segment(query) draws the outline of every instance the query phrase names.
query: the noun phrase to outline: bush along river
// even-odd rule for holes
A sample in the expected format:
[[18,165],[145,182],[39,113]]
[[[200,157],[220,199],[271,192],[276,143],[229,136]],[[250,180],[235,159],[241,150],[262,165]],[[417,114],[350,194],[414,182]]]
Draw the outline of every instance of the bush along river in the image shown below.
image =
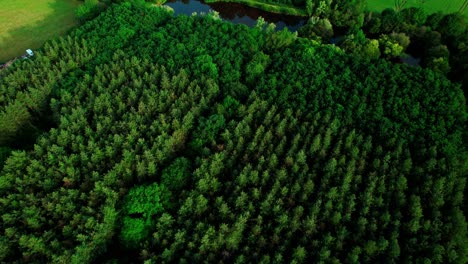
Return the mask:
[[[268,23],[274,23],[276,26],[276,30],[280,30],[286,27],[291,31],[297,31],[302,26],[306,24],[308,19],[307,17],[294,16],[274,13],[269,12],[237,3],[227,2],[206,3],[202,0],[169,0],[164,4],[170,7],[174,10],[175,15],[184,14],[189,16],[195,13],[207,13],[211,10],[218,12],[220,17],[235,24],[243,24],[252,27],[257,23],[257,18],[262,17]],[[394,60],[393,63],[402,63],[413,66],[419,66],[420,59],[407,54]],[[330,44],[336,44],[342,40],[345,32],[335,30],[336,35],[330,39]]]
[[236,3],[226,3],[222,2],[212,3],[205,3],[204,1],[192,0],[169,0],[164,4],[174,9],[175,15],[183,14],[191,16],[193,12],[199,13],[207,13],[211,10],[218,12],[220,17],[224,20],[230,21],[236,24],[244,24],[250,27],[255,25],[259,17],[263,17],[266,23],[275,23],[277,31],[286,27],[291,31],[297,31],[300,27],[306,23],[308,18],[295,16],[272,13],[240,4]]

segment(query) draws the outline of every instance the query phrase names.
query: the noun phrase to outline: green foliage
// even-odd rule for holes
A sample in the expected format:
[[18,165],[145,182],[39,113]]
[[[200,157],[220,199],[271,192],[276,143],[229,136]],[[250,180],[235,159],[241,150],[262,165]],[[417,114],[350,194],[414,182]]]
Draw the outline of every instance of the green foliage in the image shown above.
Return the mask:
[[91,19],[96,16],[99,12],[100,11],[99,2],[98,0],[85,0],[83,4],[78,7],[76,11],[76,15],[81,21],[85,21]]
[[164,185],[159,185],[156,183],[146,186],[136,186],[130,189],[123,201],[122,210],[122,229],[120,235],[123,245],[129,248],[138,247],[141,242],[148,238],[153,227],[155,216],[165,211],[169,205],[168,201],[170,194]]
[[276,50],[281,49],[291,44],[295,41],[297,37],[297,33],[295,31],[294,33],[289,31],[285,28],[283,30],[269,33],[267,38],[266,41],[266,46],[267,50]]
[[313,18],[310,18],[307,24],[299,29],[299,35],[302,37],[310,38],[312,39],[316,36],[322,38],[326,43],[331,37],[335,36],[334,35],[333,27],[329,20],[325,18],[321,19],[320,19],[316,17],[311,17]]
[[401,13],[396,11],[393,9],[388,8],[388,9],[383,10],[381,14],[381,26],[380,31],[381,33],[385,33],[398,32],[403,21],[403,17]]
[[426,25],[433,29],[437,29],[439,26],[441,22],[445,15],[441,12],[436,12],[430,15],[429,15],[426,21]]
[[[408,45],[408,53],[417,58],[421,58],[421,66],[425,67],[445,75],[453,81],[461,82],[465,88],[465,94],[468,81],[464,73],[468,67],[468,61],[466,45],[468,41],[468,30],[466,22],[462,14],[458,13],[444,14],[440,12],[432,14],[428,16],[422,8],[409,7],[411,8],[405,8],[398,12],[392,9],[385,9],[381,14],[377,13],[369,13],[365,22],[364,29],[370,38],[376,38],[380,36],[380,43],[381,49],[386,57],[389,58],[400,52],[402,46],[404,51]],[[381,38],[382,34],[390,36],[390,42],[387,37]],[[441,55],[440,51],[444,50],[444,45],[447,52]],[[395,45],[396,40],[399,44]]]
[[466,37],[467,28],[465,19],[462,14],[456,13],[452,13],[454,14],[449,14],[443,17],[443,18],[438,25],[437,30],[442,33],[448,39],[453,41],[464,36]]
[[315,6],[316,3],[312,0],[306,0],[306,9],[307,15],[312,16],[313,14],[313,13]]
[[423,66],[433,70],[433,71],[440,72],[443,74],[447,74],[450,72],[450,68],[449,59],[450,53],[446,45],[437,45],[431,47],[427,49],[426,53],[421,63]]
[[194,137],[190,144],[194,151],[198,152],[202,151],[203,147],[208,144],[208,145],[212,145],[216,141],[216,137],[219,132],[225,127],[225,119],[223,115],[215,114],[205,118],[201,118],[198,126],[194,133]]
[[146,239],[148,239],[150,235],[150,231],[152,228],[152,221],[142,218],[124,216],[122,222],[122,229],[120,234],[120,238],[124,246],[128,248],[138,248],[140,243]]
[[379,58],[381,54],[379,50],[379,44],[378,40],[369,40],[364,46],[361,52],[362,56],[370,59],[375,59]]
[[380,58],[381,54],[379,41],[375,39],[367,39],[364,34],[362,30],[359,30],[354,34],[347,35],[345,39],[340,43],[340,47],[347,52],[352,54],[356,57],[358,57],[363,60],[374,60]]
[[366,6],[366,0],[336,0],[334,1],[327,1],[330,3],[332,8],[331,19],[335,25],[339,27],[358,28],[362,27],[363,23],[364,14],[363,13]]
[[248,83],[254,83],[256,79],[260,77],[264,72],[269,62],[269,56],[263,53],[264,52],[260,52],[256,54],[255,54],[252,60],[247,65],[246,72],[247,74],[246,79]]
[[148,186],[137,186],[129,190],[129,191],[124,200],[122,208],[125,213],[130,215],[137,214],[141,214],[143,218],[149,218],[153,216],[162,211],[167,202],[167,191],[163,185],[159,186],[159,185],[155,183]]
[[0,121],[2,125],[0,129],[0,144],[5,145],[12,141],[15,137],[18,134],[22,131],[31,129],[31,121],[32,117],[25,105],[19,102],[15,102],[14,104],[10,105],[4,109],[4,112],[0,113]]
[[411,24],[412,25],[421,26],[425,24],[427,17],[427,15],[423,8],[409,7],[411,8],[406,8],[400,11],[405,20],[405,23]]
[[8,157],[9,157],[12,150],[13,149],[11,149],[7,147],[0,147],[0,171],[3,166]]
[[240,105],[241,105],[239,101],[230,96],[228,96],[222,101],[222,105],[219,107],[217,112],[220,114],[229,118],[233,118],[238,112],[238,109]]
[[195,59],[195,63],[197,71],[194,73],[197,75],[205,75],[213,79],[217,79],[218,77],[218,71],[216,66],[213,62],[213,60],[211,56],[204,54],[206,55],[197,56]]
[[166,168],[162,172],[161,180],[161,184],[167,187],[174,194],[184,189],[187,185],[189,181],[191,174],[191,162],[186,158],[181,157],[176,159]]
[[[17,131],[35,129],[46,118],[55,121],[28,151],[13,151],[0,174],[0,262],[81,263],[99,262],[124,256],[149,263],[202,262],[250,263],[381,262],[420,262],[465,263],[467,250],[466,221],[462,211],[466,180],[466,102],[458,85],[430,70],[376,60],[371,61],[344,52],[334,45],[321,45],[287,32],[233,25],[207,16],[173,16],[163,8],[124,3],[112,6],[95,19],[88,21],[65,38],[48,43],[34,60],[23,61],[0,73],[0,114],[2,131],[11,131],[1,146],[18,141]],[[376,56],[376,49],[387,47],[354,28],[353,36],[344,41]],[[404,48],[407,38],[389,32],[383,41]],[[437,56],[447,56],[443,47],[430,51]],[[436,35],[422,31],[417,36],[422,38]],[[18,120],[15,111],[29,113]]]
[[393,33],[389,35],[390,38],[405,50],[410,44],[410,39],[406,34],[402,33]]
[[395,57],[399,57],[404,51],[405,47],[401,45],[399,41],[391,36],[387,35],[383,35],[383,36],[379,38],[379,45],[381,48],[381,53],[385,56],[390,58]]

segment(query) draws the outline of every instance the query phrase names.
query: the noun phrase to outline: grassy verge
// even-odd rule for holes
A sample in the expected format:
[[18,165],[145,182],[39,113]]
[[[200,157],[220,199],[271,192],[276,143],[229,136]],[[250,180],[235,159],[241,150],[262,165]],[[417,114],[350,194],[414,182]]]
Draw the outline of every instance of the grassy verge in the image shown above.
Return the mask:
[[252,7],[256,8],[273,13],[275,13],[296,16],[307,16],[305,9],[298,8],[293,6],[281,4],[274,4],[253,0],[205,0],[206,3],[226,2],[230,2],[243,4]]
[[[468,14],[468,6],[466,6],[466,0],[407,0],[403,6],[404,7],[422,7],[428,13],[432,13],[440,11],[444,13],[462,12],[467,18]],[[396,8],[396,2],[405,2],[402,0],[398,1],[394,0],[368,0],[368,10],[373,11],[379,12],[387,8]]]
[[75,0],[17,0],[13,1],[9,0],[0,0],[0,62],[4,62],[17,56],[21,55],[29,48],[35,49],[40,47],[46,41],[57,36],[64,35],[67,31],[78,23],[75,14],[75,10],[82,2]]

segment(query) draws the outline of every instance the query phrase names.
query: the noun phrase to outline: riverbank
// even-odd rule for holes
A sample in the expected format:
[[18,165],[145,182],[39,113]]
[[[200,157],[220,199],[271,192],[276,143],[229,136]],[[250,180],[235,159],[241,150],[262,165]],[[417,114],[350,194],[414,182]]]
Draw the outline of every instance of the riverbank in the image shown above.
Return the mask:
[[206,3],[217,3],[221,2],[232,3],[238,3],[243,4],[247,6],[260,9],[269,12],[278,14],[282,14],[294,16],[307,17],[307,13],[306,13],[305,9],[298,8],[293,6],[281,4],[272,4],[254,0],[205,0]]

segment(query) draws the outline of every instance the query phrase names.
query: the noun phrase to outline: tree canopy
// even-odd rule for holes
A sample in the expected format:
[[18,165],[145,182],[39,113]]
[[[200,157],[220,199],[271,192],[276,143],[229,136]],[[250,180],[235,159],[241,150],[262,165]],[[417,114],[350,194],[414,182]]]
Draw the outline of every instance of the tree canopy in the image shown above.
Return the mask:
[[[441,74],[430,70],[347,54],[334,45],[322,45],[286,30],[276,32],[263,27],[250,28],[221,21],[211,15],[174,17],[164,8],[125,3],[112,6],[95,19],[88,21],[65,37],[46,44],[33,59],[18,62],[0,73],[0,143],[2,159],[6,159],[0,173],[0,262],[74,263],[146,261],[150,263],[276,263],[403,262],[466,263],[468,247],[466,219],[463,212],[466,177],[466,102],[460,87]],[[25,134],[34,142],[29,147],[10,152],[10,148],[23,145]]]

